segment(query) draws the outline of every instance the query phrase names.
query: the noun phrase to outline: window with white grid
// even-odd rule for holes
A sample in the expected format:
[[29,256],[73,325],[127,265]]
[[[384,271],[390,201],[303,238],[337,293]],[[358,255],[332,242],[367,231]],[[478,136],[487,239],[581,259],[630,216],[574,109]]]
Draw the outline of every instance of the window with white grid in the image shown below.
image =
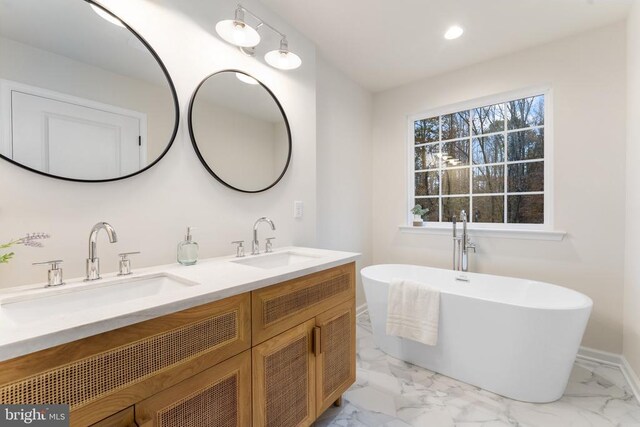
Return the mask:
[[547,95],[541,93],[531,96],[514,98],[504,102],[487,103],[445,114],[424,116],[412,119],[413,141],[411,153],[413,193],[410,197],[411,206],[418,204],[429,211],[422,216],[425,221],[435,223],[451,222],[453,215],[459,218],[460,210],[466,210],[470,223],[504,224],[506,229],[511,224],[545,225],[545,106]]

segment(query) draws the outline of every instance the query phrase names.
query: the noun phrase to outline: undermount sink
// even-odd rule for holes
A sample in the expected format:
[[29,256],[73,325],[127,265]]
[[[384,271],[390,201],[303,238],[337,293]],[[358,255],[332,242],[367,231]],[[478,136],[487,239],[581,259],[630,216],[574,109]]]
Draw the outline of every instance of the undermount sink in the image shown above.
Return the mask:
[[100,281],[84,283],[76,287],[65,288],[65,285],[54,289],[44,289],[38,292],[4,298],[0,302],[0,306],[5,316],[13,321],[30,323],[45,320],[52,317],[57,317],[72,313],[107,307],[125,302],[147,298],[165,294],[173,293],[198,284],[166,274],[116,279],[112,281]]
[[288,266],[317,259],[319,257],[311,255],[295,252],[288,251],[286,252],[273,253],[231,261],[235,263],[265,269],[269,269]]

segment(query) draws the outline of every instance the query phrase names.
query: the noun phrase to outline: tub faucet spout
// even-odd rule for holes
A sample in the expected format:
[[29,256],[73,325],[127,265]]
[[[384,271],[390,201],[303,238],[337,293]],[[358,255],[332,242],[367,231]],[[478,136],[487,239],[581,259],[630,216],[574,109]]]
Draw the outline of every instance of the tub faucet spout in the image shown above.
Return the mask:
[[468,235],[467,224],[467,214],[463,209],[460,214],[460,219],[462,222],[462,233],[459,237],[457,234],[457,223],[455,215],[452,220],[453,230],[453,269],[457,271],[461,271],[465,272],[468,271],[468,258],[469,250],[476,252],[476,246],[470,239]]

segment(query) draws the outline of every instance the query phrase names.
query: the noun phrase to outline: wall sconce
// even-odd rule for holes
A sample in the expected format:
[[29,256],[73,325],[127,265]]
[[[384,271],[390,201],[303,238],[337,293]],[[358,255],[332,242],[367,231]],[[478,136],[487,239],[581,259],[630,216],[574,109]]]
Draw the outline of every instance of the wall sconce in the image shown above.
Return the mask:
[[[268,28],[279,35],[281,39],[279,48],[265,53],[265,61],[273,67],[283,70],[291,70],[299,68],[302,62],[300,57],[288,49],[288,43],[286,35],[267,23],[259,17],[239,4],[235,12],[235,18],[232,20],[225,20],[221,21],[216,24],[216,31],[223,40],[238,47],[240,51],[249,56],[255,56],[255,48],[260,42],[261,38],[258,30],[263,27]],[[245,22],[245,13],[253,17],[258,23],[255,29]]]

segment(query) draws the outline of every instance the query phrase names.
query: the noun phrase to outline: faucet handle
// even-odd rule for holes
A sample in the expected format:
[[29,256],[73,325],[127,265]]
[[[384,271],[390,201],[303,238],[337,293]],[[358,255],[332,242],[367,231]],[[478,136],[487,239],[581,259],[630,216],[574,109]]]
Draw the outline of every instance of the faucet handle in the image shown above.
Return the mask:
[[245,257],[244,242],[243,240],[239,240],[237,241],[233,241],[230,243],[238,245],[237,246],[236,249],[236,257]]
[[277,239],[274,237],[270,237],[265,239],[266,240],[265,247],[265,252],[268,253],[272,252],[273,250],[272,251],[273,245],[271,241]]
[[121,276],[128,275],[132,274],[131,267],[131,263],[128,257],[131,255],[140,254],[140,251],[136,251],[132,252],[118,253],[119,258],[120,256],[119,265],[119,271],[118,275]]
[[52,287],[59,286],[64,284],[63,279],[63,271],[60,265],[64,260],[51,260],[47,261],[34,263],[31,265],[44,265],[49,264],[50,268],[48,271],[48,281],[46,287]]

